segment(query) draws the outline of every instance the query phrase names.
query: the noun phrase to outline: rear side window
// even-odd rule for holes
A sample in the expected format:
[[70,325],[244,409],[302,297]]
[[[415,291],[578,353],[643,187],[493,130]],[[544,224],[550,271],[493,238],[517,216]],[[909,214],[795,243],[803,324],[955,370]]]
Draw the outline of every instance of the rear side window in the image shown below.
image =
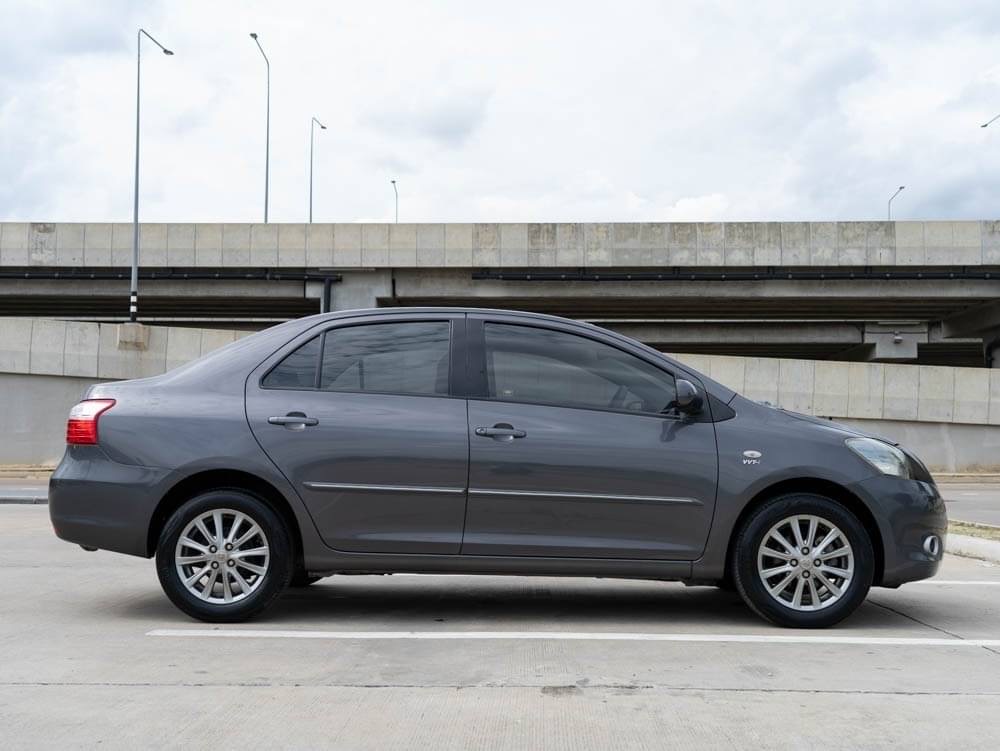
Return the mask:
[[288,355],[266,375],[262,382],[262,386],[266,388],[297,389],[313,389],[316,385],[319,356],[322,336],[317,336],[305,343]]
[[362,325],[328,331],[323,349],[320,388],[328,391],[376,392],[406,394],[447,395],[449,390],[449,348],[450,324],[446,321],[408,322]]

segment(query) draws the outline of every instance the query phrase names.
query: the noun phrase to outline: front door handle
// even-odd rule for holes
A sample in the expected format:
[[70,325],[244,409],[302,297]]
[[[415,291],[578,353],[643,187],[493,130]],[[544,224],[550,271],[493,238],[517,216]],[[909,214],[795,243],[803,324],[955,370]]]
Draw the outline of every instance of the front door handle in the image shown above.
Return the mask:
[[284,416],[272,416],[267,419],[268,423],[274,425],[281,425],[291,430],[301,430],[308,426],[316,426],[319,422],[318,418],[308,417],[303,412],[290,412]]
[[516,429],[512,426],[506,423],[499,423],[492,427],[477,427],[474,431],[477,436],[484,437],[490,437],[499,440],[509,441],[518,438],[523,438],[527,436],[525,430]]

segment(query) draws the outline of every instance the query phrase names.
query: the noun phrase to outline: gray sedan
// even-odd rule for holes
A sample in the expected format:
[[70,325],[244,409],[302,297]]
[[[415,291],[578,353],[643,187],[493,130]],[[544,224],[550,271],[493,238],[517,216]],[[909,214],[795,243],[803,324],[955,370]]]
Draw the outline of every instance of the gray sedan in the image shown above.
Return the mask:
[[945,508],[931,475],[917,457],[885,439],[755,402],[646,346],[595,326],[536,314],[449,308],[390,308],[311,316],[259,332],[159,377],[95,385],[69,415],[66,454],[50,480],[49,507],[56,535],[85,547],[154,558],[166,595],[185,613],[208,622],[239,622],[261,613],[288,586],[305,586],[329,574],[399,572],[627,577],[733,587],[756,613],[781,626],[822,628],[853,613],[872,586],[892,587],[934,575],[941,560],[946,524]]

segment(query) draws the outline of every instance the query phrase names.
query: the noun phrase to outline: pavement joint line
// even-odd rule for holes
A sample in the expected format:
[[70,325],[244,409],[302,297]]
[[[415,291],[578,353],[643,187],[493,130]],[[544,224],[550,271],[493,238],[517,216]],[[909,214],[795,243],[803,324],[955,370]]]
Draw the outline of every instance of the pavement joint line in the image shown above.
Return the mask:
[[0,688],[58,688],[62,687],[121,688],[265,688],[324,689],[449,689],[476,690],[537,689],[549,688],[578,689],[583,692],[588,690],[690,692],[788,694],[847,695],[939,697],[1000,697],[1000,691],[923,691],[860,689],[775,688],[724,686],[701,686],[662,684],[597,683],[556,685],[535,683],[362,683],[244,682],[148,682],[126,681],[14,681],[0,683]]
[[[879,602],[871,600],[874,605],[920,625],[956,639],[963,639],[960,635],[946,629],[930,624],[902,611]],[[983,645],[989,652],[991,645]]]
[[218,629],[154,629],[145,634],[152,637],[325,639],[334,640],[469,640],[492,641],[514,640],[557,641],[634,641],[698,643],[819,644],[849,646],[887,646],[1000,648],[1000,639],[965,639],[959,638],[830,636],[796,636],[781,634],[705,634],[671,633],[604,632],[494,631],[326,631],[304,630]]

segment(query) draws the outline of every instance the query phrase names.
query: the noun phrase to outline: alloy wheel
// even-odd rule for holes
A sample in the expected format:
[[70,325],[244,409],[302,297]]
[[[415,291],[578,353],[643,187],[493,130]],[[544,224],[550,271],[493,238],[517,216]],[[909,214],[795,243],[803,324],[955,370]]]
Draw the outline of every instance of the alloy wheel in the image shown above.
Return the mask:
[[816,611],[826,609],[841,599],[848,591],[854,578],[855,558],[853,549],[845,533],[833,523],[817,515],[801,514],[788,517],[773,525],[763,538],[757,551],[757,572],[765,589],[772,598],[785,607],[798,611]]
[[260,525],[245,513],[231,509],[214,509],[199,515],[186,526],[179,537],[175,548],[174,563],[181,583],[195,597],[213,604],[228,604],[243,600],[259,588],[267,576],[270,560],[270,548],[267,538]]

